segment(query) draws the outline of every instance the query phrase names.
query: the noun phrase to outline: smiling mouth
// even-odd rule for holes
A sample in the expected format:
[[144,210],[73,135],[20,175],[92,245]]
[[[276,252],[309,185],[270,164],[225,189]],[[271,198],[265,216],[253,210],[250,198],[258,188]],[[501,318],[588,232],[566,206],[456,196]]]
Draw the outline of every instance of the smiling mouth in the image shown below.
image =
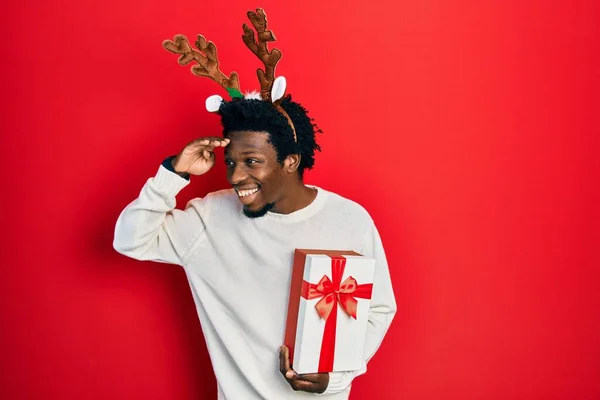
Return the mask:
[[243,190],[237,190],[236,188],[236,193],[238,194],[239,198],[242,198],[250,196],[258,192],[259,190],[259,188],[253,188],[255,189]]
[[257,194],[260,190],[260,188],[256,187],[257,188],[243,190],[235,189],[236,192],[239,200],[242,204],[247,205],[251,204],[256,198]]

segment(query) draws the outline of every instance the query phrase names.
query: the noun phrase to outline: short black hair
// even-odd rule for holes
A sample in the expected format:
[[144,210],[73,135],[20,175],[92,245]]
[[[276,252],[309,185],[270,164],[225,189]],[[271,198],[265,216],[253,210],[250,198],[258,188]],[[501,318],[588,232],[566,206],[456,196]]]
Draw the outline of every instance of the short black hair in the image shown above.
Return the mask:
[[314,158],[315,152],[321,150],[316,141],[316,133],[323,133],[309,116],[307,110],[288,95],[280,102],[281,106],[289,116],[293,123],[297,134],[297,142],[294,141],[293,132],[286,117],[279,111],[270,102],[256,99],[235,99],[222,103],[219,109],[224,138],[229,133],[235,131],[244,131],[265,132],[269,133],[269,140],[275,149],[280,163],[282,163],[289,154],[300,154],[301,159],[298,171],[301,179],[305,169],[311,169],[315,162]]

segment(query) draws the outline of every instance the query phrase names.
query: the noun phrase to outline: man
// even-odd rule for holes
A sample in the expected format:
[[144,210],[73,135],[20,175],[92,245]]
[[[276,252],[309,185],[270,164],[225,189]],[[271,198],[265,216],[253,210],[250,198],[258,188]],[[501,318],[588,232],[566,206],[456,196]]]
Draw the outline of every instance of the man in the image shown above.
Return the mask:
[[[366,371],[366,364],[378,348],[395,314],[396,307],[387,262],[378,232],[370,216],[360,205],[324,189],[303,184],[303,170],[313,167],[315,150],[320,150],[314,135],[319,131],[300,104],[285,95],[285,80],[273,76],[275,61],[271,64],[266,48],[254,47],[264,60],[271,78],[261,80],[263,97],[237,95],[237,79],[222,79],[216,63],[216,48],[202,38],[197,44],[208,54],[205,58],[192,50],[184,37],[177,37],[175,42],[166,41],[165,48],[181,54],[188,62],[194,57],[203,65],[208,65],[213,78],[235,95],[231,102],[214,95],[207,102],[207,109],[220,113],[224,137],[205,137],[192,141],[176,156],[165,159],[155,175],[145,183],[138,198],[125,208],[116,223],[114,247],[118,252],[138,260],[148,260],[182,265],[188,278],[218,384],[219,399],[236,400],[309,398],[317,394],[331,400],[348,399],[352,380]],[[298,375],[290,366],[289,351],[283,344],[294,250],[298,248],[341,250],[351,250],[376,259],[375,273],[364,352],[364,363],[362,370]],[[176,196],[189,182],[190,176],[200,177],[208,172],[216,162],[214,149],[224,147],[228,179],[233,189],[219,191],[191,200],[183,210],[176,209]],[[264,12],[260,9],[249,15],[261,38],[269,39]],[[245,25],[249,47],[253,39]]]
[[[348,399],[352,378],[366,371],[366,364],[379,346],[390,324],[396,309],[386,258],[376,227],[367,212],[359,205],[324,189],[303,184],[303,169],[312,167],[316,148],[315,129],[302,106],[288,98],[281,103],[295,124],[298,142],[294,143],[289,125],[283,116],[267,102],[251,99],[224,103],[220,111],[224,128],[224,138],[200,138],[187,145],[179,155],[165,160],[154,177],[146,182],[138,198],[124,209],[116,224],[114,247],[118,252],[136,259],[171,263],[183,266],[189,280],[219,387],[219,399],[273,399],[304,398],[307,392],[318,393],[329,399]],[[299,375],[290,369],[288,348],[279,348],[283,342],[293,255],[295,248],[349,249],[377,260],[365,350],[365,367],[360,371]],[[218,191],[190,201],[184,211],[175,209],[177,193],[190,182],[187,174],[200,177],[209,171],[216,162],[214,150],[224,146],[228,180],[234,189]]]

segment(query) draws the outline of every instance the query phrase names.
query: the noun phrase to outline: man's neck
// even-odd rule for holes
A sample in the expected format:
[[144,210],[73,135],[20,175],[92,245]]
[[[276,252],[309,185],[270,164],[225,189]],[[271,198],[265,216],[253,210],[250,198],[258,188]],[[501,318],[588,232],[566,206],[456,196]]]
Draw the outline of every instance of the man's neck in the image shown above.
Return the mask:
[[304,208],[311,204],[317,196],[317,190],[306,186],[300,180],[299,182],[286,190],[286,196],[276,203],[275,207],[271,211],[275,213],[285,214],[289,214]]

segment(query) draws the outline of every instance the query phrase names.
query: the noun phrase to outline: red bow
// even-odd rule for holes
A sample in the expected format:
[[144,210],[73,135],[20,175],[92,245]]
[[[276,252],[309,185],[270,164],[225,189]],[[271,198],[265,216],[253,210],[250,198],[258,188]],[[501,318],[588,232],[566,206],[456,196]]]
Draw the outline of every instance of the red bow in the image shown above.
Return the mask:
[[304,281],[301,296],[309,300],[317,298],[322,298],[315,306],[320,316],[326,321],[338,303],[346,314],[356,319],[357,317],[357,298],[371,299],[372,284],[358,284],[355,278],[350,276],[340,283],[345,267],[346,259],[343,257],[332,257],[332,277],[333,281],[325,274],[316,285],[315,284]]
[[339,304],[346,314],[355,319],[357,318],[357,306],[358,302],[355,297],[364,298],[371,298],[372,284],[368,284],[358,285],[356,279],[351,276],[345,279],[342,283],[335,286],[328,276],[325,274],[317,284],[312,284],[307,282],[303,282],[303,297],[309,300],[322,297],[320,301],[316,303],[315,307],[322,319],[327,320],[335,306]]

